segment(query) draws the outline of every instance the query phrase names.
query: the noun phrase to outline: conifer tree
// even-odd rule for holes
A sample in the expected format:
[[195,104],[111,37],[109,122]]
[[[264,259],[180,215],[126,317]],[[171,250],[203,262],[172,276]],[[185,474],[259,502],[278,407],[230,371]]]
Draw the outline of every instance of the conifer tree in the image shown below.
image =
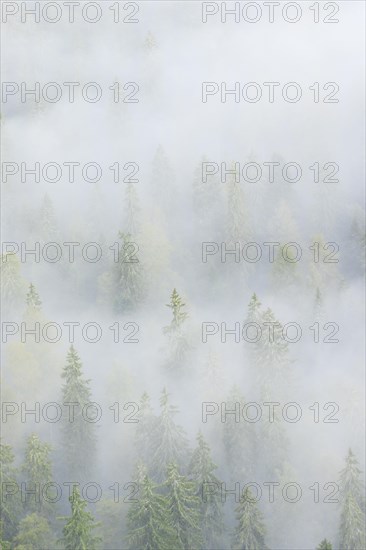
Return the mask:
[[156,421],[150,402],[150,398],[146,392],[144,392],[140,401],[140,407],[138,413],[138,423],[136,427],[136,446],[137,454],[140,460],[147,465],[151,465],[151,455],[153,442],[152,441],[152,434],[153,434]]
[[249,216],[243,185],[235,181],[235,178],[232,174],[226,184],[227,188],[227,233],[228,241],[232,243],[238,242],[242,245],[246,241],[250,241],[250,225],[248,220]]
[[14,540],[14,550],[48,550],[54,547],[55,542],[52,531],[48,522],[44,517],[36,513],[32,513],[23,518],[20,522],[18,532]]
[[245,421],[241,414],[241,408],[246,401],[239,389],[233,385],[225,402],[226,409],[224,417],[222,417],[222,435],[225,452],[226,462],[231,479],[236,480],[245,477],[249,477],[254,475],[256,440],[255,424]]
[[184,309],[186,305],[182,300],[176,289],[174,287],[171,297],[170,303],[165,305],[172,310],[173,318],[170,325],[164,327],[163,332],[168,335],[169,345],[168,358],[166,364],[167,368],[181,367],[184,362],[189,346],[184,324],[189,314]]
[[41,311],[42,303],[40,299],[39,295],[34,285],[31,282],[26,298],[26,317],[31,319],[38,318]]
[[361,471],[358,467],[358,461],[350,448],[346,460],[346,466],[340,473],[340,478],[339,482],[341,510],[340,527],[340,543],[339,545],[341,549],[365,548],[365,511],[364,488],[360,475]]
[[134,252],[134,247],[135,243],[131,234],[120,232],[119,237],[122,243],[120,248],[119,261],[116,265],[114,271],[115,291],[115,307],[117,311],[122,312],[133,308],[142,300],[144,293],[144,286],[143,269],[140,261],[138,257]]
[[261,316],[261,303],[258,298],[255,292],[253,294],[250,301],[248,305],[248,313],[246,321],[247,322],[249,323],[260,322]]
[[246,488],[238,506],[236,509],[236,514],[237,524],[233,539],[232,550],[266,550],[265,538],[266,530],[263,521],[262,515],[257,506],[257,505],[249,488]]
[[125,225],[127,233],[131,235],[136,235],[139,229],[140,223],[139,216],[140,208],[137,194],[136,189],[133,183],[129,182],[126,187],[125,194]]
[[18,257],[14,254],[4,254],[0,256],[0,271],[1,293],[1,297],[3,312],[11,310],[14,315],[14,309],[23,303],[24,297],[26,290],[26,284],[25,279],[21,276],[20,267],[21,265]]
[[202,547],[203,543],[201,532],[200,519],[200,498],[196,496],[196,490],[195,483],[180,474],[176,464],[170,463],[167,469],[167,479],[165,485],[167,492],[168,505],[170,516],[170,524],[177,536],[177,546],[174,548],[185,549],[198,549]]
[[92,401],[90,387],[89,389],[90,380],[83,378],[82,364],[76,351],[72,344],[67,356],[67,363],[62,372],[62,377],[65,382],[62,389],[63,404],[76,404],[76,406],[70,405],[70,414],[65,415],[62,427],[63,443],[63,455],[68,475],[76,476],[76,480],[83,479],[90,479],[90,475],[94,461],[95,449],[95,425],[83,417],[83,407]]
[[323,539],[317,548],[317,550],[332,550],[332,546],[330,542],[325,539]]
[[129,550],[170,550],[176,547],[176,535],[171,526],[170,522],[167,498],[157,493],[156,488],[147,475],[145,477],[140,488],[140,498],[131,507],[127,514],[127,546]]
[[187,464],[188,454],[188,443],[183,428],[174,423],[174,417],[178,412],[178,408],[170,404],[169,399],[169,395],[164,387],[160,401],[161,413],[156,422],[154,431],[152,435],[153,444],[152,455],[152,475],[157,482],[162,482],[165,476],[167,467],[170,463],[174,462],[183,467]]
[[52,469],[51,460],[49,456],[51,449],[50,445],[42,442],[37,434],[32,433],[27,441],[24,463],[22,469],[25,479],[27,490],[36,491],[36,496],[30,495],[26,496],[25,508],[29,513],[36,512],[42,515],[49,515],[52,509],[52,504],[42,497],[42,492],[44,485],[52,481]]
[[20,492],[16,476],[16,470],[14,466],[14,455],[11,446],[0,443],[0,498],[1,514],[0,518],[1,538],[4,542],[12,539],[16,532],[21,510]]
[[213,472],[218,468],[211,460],[210,449],[201,432],[197,436],[198,447],[193,451],[189,469],[190,476],[196,485],[196,494],[200,499],[200,526],[204,543],[204,548],[222,548],[222,536],[224,529],[222,505],[219,491],[210,489],[218,489],[222,484]]
[[66,516],[59,519],[67,521],[63,528],[63,536],[60,542],[62,543],[65,550],[96,550],[100,541],[100,538],[93,536],[93,530],[99,525],[95,522],[94,518],[86,509],[87,504],[81,497],[78,489],[74,486],[69,501],[71,505],[71,517]]

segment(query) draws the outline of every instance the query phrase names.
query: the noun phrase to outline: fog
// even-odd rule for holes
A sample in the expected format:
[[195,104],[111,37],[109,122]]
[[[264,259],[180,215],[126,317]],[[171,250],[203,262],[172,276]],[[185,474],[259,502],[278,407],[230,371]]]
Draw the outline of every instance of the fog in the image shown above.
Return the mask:
[[[70,515],[67,482],[100,486],[100,499],[86,498],[88,510],[99,523],[94,531],[101,540],[87,542],[88,549],[182,548],[303,550],[314,549],[326,538],[334,548],[358,549],[356,532],[364,513],[364,499],[349,516],[353,535],[344,526],[346,494],[341,475],[350,448],[357,459],[361,484],[365,467],[364,444],[364,312],[365,223],[364,200],[364,3],[338,1],[337,24],[323,23],[329,12],[321,1],[319,24],[307,2],[301,2],[301,20],[291,24],[282,18],[283,1],[272,24],[261,1],[262,17],[256,24],[228,15],[226,24],[221,21],[221,3],[208,3],[220,10],[202,23],[203,3],[147,1],[120,5],[121,15],[137,19],[136,23],[113,22],[112,2],[99,2],[102,18],[92,25],[82,18],[78,7],[70,24],[64,2],[57,2],[63,15],[58,22],[21,20],[21,11],[3,20],[2,185],[2,444],[11,446],[15,462],[5,463],[3,480],[17,484],[17,496],[5,497],[1,540],[5,548],[69,548],[63,528]],[[211,538],[200,526],[202,541],[190,534],[149,544],[131,538],[142,498],[144,473],[154,484],[156,493],[169,500],[166,467],[175,462],[181,475],[196,484],[197,506],[201,511],[205,490],[192,470],[199,431],[209,445],[224,528]],[[246,483],[263,491],[255,504],[266,532],[245,541],[237,539],[239,500]],[[32,433],[51,446],[48,452],[52,475],[30,476],[25,457]],[[24,497],[21,482],[52,482],[62,487],[61,499],[46,506]],[[77,416],[78,424],[66,418],[65,395],[80,396],[80,404],[97,403],[99,419],[95,422]],[[83,365],[77,390],[62,377],[72,345]],[[45,539],[21,539],[29,514],[47,521]],[[63,415],[58,422],[24,413],[25,409],[41,410],[48,403],[57,403]],[[166,429],[159,404],[165,388],[177,411],[168,415],[173,423]],[[98,102],[86,102],[80,91],[89,82],[98,83],[103,94]],[[241,90],[246,83],[257,83],[263,96],[256,102],[246,101]],[[57,83],[63,95],[56,103],[41,96],[45,83]],[[283,86],[295,82],[302,95],[296,103],[283,98]],[[40,101],[20,93],[22,81],[30,90],[40,83]],[[298,500],[290,491],[286,502],[282,490],[287,482],[301,489]],[[65,82],[79,83],[71,104]],[[276,83],[273,103],[266,83]],[[268,483],[278,483],[272,503]],[[237,82],[241,93],[221,95],[222,89],[233,92]],[[183,428],[187,442],[183,445],[176,425]],[[114,99],[115,83],[120,82],[118,103]],[[129,500],[131,488],[137,491],[136,503]],[[268,403],[277,403],[272,419]],[[338,102],[324,102],[331,92]],[[150,396],[151,413],[142,394]],[[39,169],[39,178],[26,171]]]

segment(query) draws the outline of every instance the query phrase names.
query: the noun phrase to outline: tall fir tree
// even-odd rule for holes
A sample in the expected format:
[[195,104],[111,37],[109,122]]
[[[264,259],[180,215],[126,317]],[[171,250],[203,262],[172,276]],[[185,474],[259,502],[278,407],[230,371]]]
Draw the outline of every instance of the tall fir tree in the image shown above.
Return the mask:
[[140,487],[140,496],[137,502],[133,503],[127,514],[127,535],[126,539],[128,550],[170,550],[173,548],[177,548],[176,544],[177,540],[176,535],[171,526],[169,515],[168,502],[167,497],[157,493],[156,488],[148,476],[145,476]]
[[136,244],[133,237],[130,233],[119,232],[119,237],[121,244],[119,256],[119,260],[114,269],[115,289],[115,309],[120,312],[128,311],[137,306],[143,298],[144,294],[144,278],[143,269],[139,258],[134,251]]
[[193,451],[189,468],[190,478],[196,483],[196,494],[200,499],[200,526],[203,538],[204,548],[219,549],[223,548],[223,542],[222,538],[224,530],[224,526],[222,505],[219,488],[221,483],[214,473],[217,467],[212,461],[210,454],[210,449],[201,432],[197,436],[198,447]]
[[90,480],[95,457],[96,440],[95,433],[95,425],[83,417],[83,407],[92,401],[90,386],[89,388],[90,381],[84,378],[80,359],[72,344],[67,356],[67,363],[62,372],[62,377],[65,382],[62,389],[62,398],[64,404],[70,403],[70,414],[65,414],[62,426],[63,444],[63,456],[65,463],[65,469],[72,480],[76,476],[76,480],[85,479]]
[[66,516],[59,519],[66,521],[62,531],[63,535],[59,542],[63,545],[64,550],[97,550],[99,542],[101,542],[100,538],[93,535],[94,529],[98,526],[90,512],[86,510],[87,503],[81,497],[78,488],[74,487],[72,493],[69,499],[71,506],[71,516]]
[[156,422],[154,431],[152,435],[153,446],[152,451],[152,476],[158,482],[162,482],[165,478],[167,466],[173,462],[182,467],[186,466],[189,457],[188,442],[183,428],[174,422],[174,417],[178,412],[178,408],[170,404],[169,399],[169,395],[164,387],[160,401],[161,413]]
[[1,512],[0,519],[1,537],[2,541],[10,541],[14,536],[17,530],[19,519],[21,515],[21,505],[19,487],[16,474],[16,470],[14,464],[14,455],[11,446],[6,444],[0,443],[0,500]]
[[136,427],[136,436],[135,440],[137,453],[139,460],[149,466],[151,465],[152,439],[152,435],[154,431],[156,421],[156,417],[154,416],[150,401],[148,394],[144,392],[140,401],[140,407],[138,413],[138,423]]
[[196,494],[196,487],[194,482],[190,481],[185,477],[179,473],[178,466],[172,462],[167,469],[167,479],[165,485],[167,492],[168,505],[170,516],[170,522],[173,529],[177,536],[177,546],[174,548],[185,549],[198,549],[202,548],[203,544],[200,521],[200,499]]
[[257,506],[257,505],[249,488],[246,488],[236,509],[236,514],[237,524],[233,539],[232,550],[266,550],[265,538],[266,530],[264,524],[262,515]]
[[140,226],[140,221],[139,217],[140,209],[139,202],[135,186],[132,182],[129,182],[126,187],[125,192],[125,224],[124,224],[127,233],[136,236],[139,230]]
[[13,316],[15,311],[23,302],[27,287],[25,279],[21,276],[21,266],[19,258],[14,254],[4,254],[0,256],[0,271],[1,293],[1,298],[3,313],[12,311]]
[[51,448],[49,444],[42,442],[37,434],[33,433],[28,438],[25,452],[24,463],[22,467],[22,471],[26,485],[28,491],[34,491],[36,495],[30,494],[26,494],[25,508],[28,513],[36,512],[41,515],[48,516],[52,513],[53,505],[43,497],[43,489],[45,485],[52,482],[52,465],[50,455]]
[[48,550],[55,547],[55,540],[50,526],[46,518],[36,513],[32,513],[23,518],[20,522],[18,532],[14,540],[14,550]]
[[181,368],[184,363],[189,347],[188,337],[185,328],[185,322],[189,314],[184,309],[186,305],[174,287],[171,297],[170,303],[165,305],[172,310],[173,317],[170,324],[164,327],[163,331],[168,337],[168,355],[165,366],[170,369]]
[[339,485],[341,509],[339,540],[339,547],[346,550],[360,548],[364,548],[366,543],[365,536],[365,509],[364,486],[361,477],[361,471],[358,466],[358,461],[350,448],[346,460],[346,464],[340,473]]

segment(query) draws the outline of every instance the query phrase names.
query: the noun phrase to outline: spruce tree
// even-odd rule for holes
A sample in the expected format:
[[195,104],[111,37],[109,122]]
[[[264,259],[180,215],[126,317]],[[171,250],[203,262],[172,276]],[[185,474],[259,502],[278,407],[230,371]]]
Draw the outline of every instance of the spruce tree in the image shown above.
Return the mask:
[[358,461],[350,448],[346,460],[346,466],[340,473],[339,487],[341,508],[340,529],[339,537],[341,541],[339,545],[341,549],[365,548],[365,511],[364,488],[361,478],[361,471],[358,467]]
[[156,422],[154,431],[152,435],[153,446],[152,451],[152,474],[154,479],[158,482],[162,482],[165,476],[167,467],[170,463],[174,462],[183,467],[187,464],[188,456],[188,443],[183,428],[174,423],[174,417],[178,412],[178,408],[170,404],[169,399],[169,395],[164,387],[160,401],[161,413]]
[[317,550],[332,550],[332,546],[330,542],[325,539],[323,539],[317,548]]
[[36,513],[32,513],[23,518],[20,522],[18,532],[14,540],[14,550],[49,550],[50,548],[54,548],[55,542],[52,531],[48,522],[44,517]]
[[196,494],[196,487],[194,482],[190,481],[184,476],[179,474],[178,466],[172,462],[167,469],[167,479],[165,485],[167,492],[168,505],[170,516],[170,524],[177,536],[177,544],[174,548],[185,549],[197,549],[202,548],[203,543],[201,531],[200,518],[200,499]]
[[174,287],[171,297],[171,302],[165,305],[172,310],[173,317],[170,324],[163,328],[163,332],[167,335],[169,340],[168,357],[166,364],[166,367],[171,368],[181,367],[184,362],[189,345],[185,329],[185,322],[189,314],[184,309],[186,305]]
[[138,423],[136,427],[136,439],[135,439],[137,454],[140,460],[147,465],[151,465],[151,455],[153,442],[152,437],[155,428],[156,418],[153,413],[148,394],[144,392],[140,401],[140,407],[138,413]]
[[223,513],[219,487],[221,487],[221,483],[214,473],[217,467],[211,460],[210,449],[201,432],[197,436],[198,447],[193,452],[189,468],[190,478],[196,483],[196,494],[200,499],[200,526],[203,538],[205,548],[222,548],[222,535],[224,530]]
[[67,521],[63,528],[63,536],[60,540],[65,550],[96,550],[101,539],[93,535],[93,530],[99,525],[95,522],[94,518],[86,509],[87,504],[81,497],[77,488],[75,486],[69,499],[71,506],[71,517],[63,517],[59,519]]
[[176,536],[170,524],[168,505],[167,498],[157,493],[156,488],[148,476],[145,476],[140,488],[140,497],[136,503],[133,503],[127,514],[127,535],[126,542],[129,550],[170,550],[176,547]]
[[11,446],[0,443],[0,498],[1,514],[0,518],[1,538],[4,542],[12,539],[16,532],[21,510],[21,504],[19,487],[16,476],[16,470],[14,466],[14,455]]
[[136,189],[133,183],[129,182],[127,185],[125,192],[125,225],[127,233],[131,235],[136,235],[139,229],[140,224],[139,215],[140,209]]
[[24,463],[22,469],[24,476],[27,490],[35,491],[37,495],[26,495],[25,508],[29,513],[36,512],[42,515],[50,515],[53,505],[42,497],[42,491],[44,486],[52,481],[52,469],[51,460],[49,456],[51,449],[50,445],[41,441],[38,435],[33,433],[27,440]]
[[119,261],[116,265],[114,270],[115,294],[115,309],[119,312],[123,312],[131,309],[137,306],[141,301],[144,295],[144,286],[143,269],[140,260],[133,252],[134,239],[130,233],[119,232],[119,238],[121,242],[119,257]]
[[72,345],[71,346],[67,356],[67,363],[62,372],[62,377],[65,381],[62,390],[62,397],[64,405],[68,403],[77,405],[70,405],[70,414],[65,414],[62,427],[63,443],[63,455],[65,462],[67,473],[77,480],[84,479],[90,480],[90,476],[94,462],[95,450],[95,425],[83,417],[83,407],[92,401],[90,387],[89,389],[90,380],[83,378],[82,364],[76,351]]
[[253,322],[259,323],[261,318],[261,305],[262,305],[257,296],[255,292],[253,294],[250,301],[248,305],[248,312],[246,322],[249,323],[255,323]]
[[266,550],[265,538],[266,530],[263,521],[262,515],[257,506],[249,487],[244,492],[236,509],[236,514],[237,524],[233,539],[232,550]]

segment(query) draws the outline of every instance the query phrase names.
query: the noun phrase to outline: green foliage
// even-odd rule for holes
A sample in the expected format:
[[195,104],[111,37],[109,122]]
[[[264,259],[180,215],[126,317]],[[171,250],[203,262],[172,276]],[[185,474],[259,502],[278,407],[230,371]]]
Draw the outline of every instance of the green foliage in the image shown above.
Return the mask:
[[178,408],[170,404],[169,399],[169,395],[164,387],[160,401],[161,413],[156,422],[154,431],[152,435],[152,474],[154,479],[158,482],[162,482],[165,476],[166,470],[169,464],[173,462],[182,467],[187,464],[188,454],[188,443],[183,428],[175,424],[174,417],[178,412]]
[[171,297],[170,303],[165,305],[172,310],[173,316],[171,323],[163,328],[163,332],[168,335],[169,341],[168,357],[166,365],[169,368],[180,367],[184,362],[189,346],[184,324],[188,316],[188,313],[184,311],[185,304],[175,288],[174,287]]
[[182,549],[192,549],[201,548],[203,544],[200,525],[200,499],[196,494],[196,488],[195,483],[180,475],[176,464],[169,464],[167,471],[167,479],[164,485],[167,490],[168,505],[170,516],[170,522],[173,529],[177,536],[177,545],[173,548]]
[[222,536],[224,529],[223,515],[221,499],[219,489],[221,483],[214,473],[217,467],[211,460],[210,449],[201,432],[197,436],[198,447],[193,451],[189,469],[190,478],[196,483],[196,494],[200,499],[200,525],[205,548],[222,548]]
[[20,521],[18,534],[14,539],[14,550],[48,550],[54,547],[55,541],[50,527],[47,520],[43,517],[36,513],[28,515]]
[[31,282],[26,298],[27,307],[32,311],[39,311],[41,308],[42,303],[40,299],[39,295],[35,288],[35,287]]
[[81,497],[77,488],[75,486],[69,499],[71,506],[71,517],[63,517],[59,519],[66,520],[66,523],[63,528],[63,536],[60,540],[65,550],[96,550],[101,539],[98,537],[93,536],[93,531],[98,525],[95,521],[93,516],[86,510],[86,503]]
[[138,422],[136,426],[136,436],[135,443],[138,457],[144,464],[150,465],[151,461],[152,443],[152,436],[155,427],[156,419],[153,413],[148,394],[144,392],[140,401],[140,406],[138,414]]
[[236,510],[237,527],[236,527],[233,539],[232,550],[266,550],[265,537],[266,531],[264,526],[262,514],[260,512],[249,488],[246,488],[244,493]]
[[96,534],[100,537],[102,543],[100,546],[101,550],[124,550],[125,546],[123,541],[125,530],[125,517],[122,503],[107,499],[103,499],[96,504],[96,517],[99,524],[96,530]]
[[13,312],[23,301],[26,290],[26,284],[25,279],[21,276],[20,263],[18,257],[14,254],[5,254],[0,256],[0,270],[1,292],[1,297],[3,312],[8,310]]
[[62,426],[63,446],[63,454],[68,473],[72,479],[90,479],[90,475],[94,461],[95,451],[95,425],[83,417],[82,412],[84,405],[92,401],[90,387],[89,389],[90,380],[84,379],[82,369],[82,364],[76,351],[72,345],[71,346],[67,356],[67,363],[63,370],[62,377],[65,381],[62,390],[62,395],[63,403],[77,403],[77,406],[70,409],[75,411],[73,417],[66,415]]
[[16,477],[16,470],[13,464],[14,460],[14,456],[10,445],[0,444],[0,492],[1,520],[0,525],[2,534],[1,539],[8,540],[12,539],[16,532],[19,520],[21,510],[20,493]]
[[146,475],[140,487],[139,498],[132,506],[127,515],[128,528],[127,541],[128,550],[170,550],[176,547],[176,536],[171,526],[169,519],[169,512],[167,504],[167,498],[157,493],[155,487],[149,478]]
[[325,539],[321,541],[321,542],[317,548],[317,550],[332,550],[332,546],[330,542]]
[[115,310],[122,312],[134,308],[142,299],[144,295],[144,282],[143,269],[139,260],[134,251],[135,243],[131,234],[120,232],[118,236],[121,241],[119,260],[114,270],[115,292]]
[[42,515],[49,514],[52,508],[52,504],[46,501],[42,496],[42,490],[44,485],[52,481],[52,470],[51,461],[49,454],[51,449],[50,445],[41,441],[37,434],[32,433],[28,439],[25,454],[24,463],[22,469],[25,478],[27,490],[36,491],[36,497],[33,495],[26,495],[25,509],[29,512],[36,512]]
[[358,467],[358,461],[350,448],[349,450],[345,467],[340,473],[339,488],[340,486],[340,500],[342,508],[341,513],[339,539],[340,537],[340,549],[348,549],[365,548],[365,512],[364,487],[361,478],[361,471]]

